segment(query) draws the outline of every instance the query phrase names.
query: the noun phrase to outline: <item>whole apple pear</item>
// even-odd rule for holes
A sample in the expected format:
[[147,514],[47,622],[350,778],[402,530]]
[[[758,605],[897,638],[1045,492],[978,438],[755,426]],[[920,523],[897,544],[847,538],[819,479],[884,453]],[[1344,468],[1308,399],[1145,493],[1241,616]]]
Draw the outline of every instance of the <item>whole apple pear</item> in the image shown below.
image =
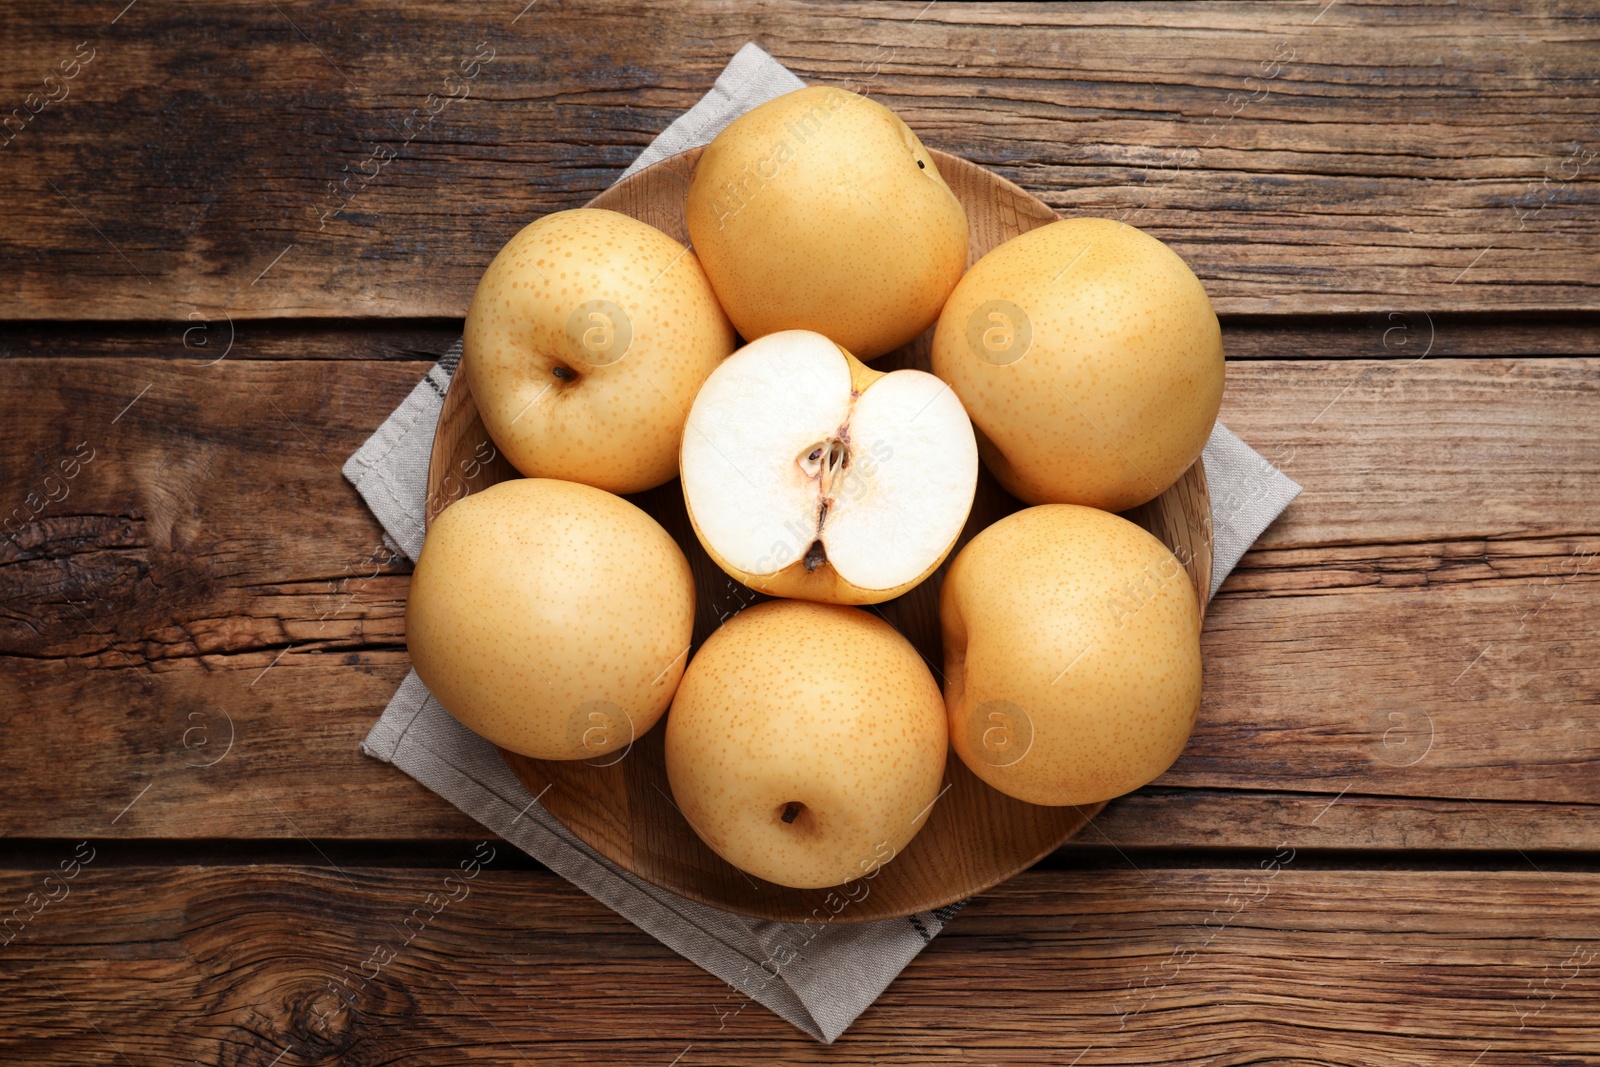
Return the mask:
[[735,337],[693,252],[646,223],[607,209],[578,209],[550,214],[523,228],[497,255],[480,280],[467,314],[463,337],[463,371],[488,434],[523,475],[577,481],[617,493],[636,493],[676,477],[678,444],[689,405],[706,377],[733,350]]
[[1177,253],[1146,233],[1113,219],[1077,218],[1054,222],[1007,241],[980,259],[962,279],[941,312],[932,350],[932,368],[961,399],[975,425],[983,461],[1007,490],[1026,503],[1072,503],[1121,512],[1165,492],[1200,455],[1218,414],[1224,387],[1224,360],[1219,323],[1201,283]]
[[674,799],[695,832],[725,860],[748,873],[790,888],[822,888],[873,874],[902,850],[925,822],[941,789],[947,748],[945,715],[937,684],[913,646],[882,619],[855,608],[776,599],[744,610],[712,634],[690,663],[668,717],[665,744],[666,768]]
[[451,504],[433,521],[413,575],[406,613],[406,641],[414,668],[439,703],[459,721],[497,745],[534,758],[557,759],[600,757],[626,748],[659,720],[672,698],[684,668],[692,632],[695,593],[689,565],[678,545],[654,519],[626,500],[590,486],[558,480],[518,479],[500,483]]
[[1078,505],[1042,505],[1011,514],[978,534],[954,559],[941,590],[940,615],[945,657],[945,694],[952,747],[977,777],[1012,797],[1040,805],[1091,804],[1130,792],[1162,774],[1182,751],[1195,722],[1201,691],[1200,610],[1194,588],[1183,566],[1157,538],[1120,516]]
[[780,330],[806,329],[825,334],[863,360],[871,360],[912,340],[933,323],[965,266],[969,239],[965,212],[917,136],[892,111],[863,96],[833,87],[811,87],[779,96],[738,117],[711,141],[698,161],[687,197],[687,230],[722,305],[742,336],[751,341]]

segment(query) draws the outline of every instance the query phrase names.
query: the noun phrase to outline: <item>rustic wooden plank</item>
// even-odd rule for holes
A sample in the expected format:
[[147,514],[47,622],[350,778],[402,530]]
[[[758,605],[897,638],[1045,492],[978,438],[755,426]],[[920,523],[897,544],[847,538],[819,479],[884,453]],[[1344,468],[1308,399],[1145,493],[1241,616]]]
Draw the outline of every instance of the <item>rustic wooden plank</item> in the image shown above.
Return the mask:
[[[396,644],[407,566],[382,545],[380,530],[338,469],[419,379],[424,363],[227,360],[212,366],[180,359],[58,360],[14,359],[0,362],[0,408],[15,446],[0,458],[0,524],[0,589],[16,610],[0,620],[0,651],[27,656],[102,657],[115,664],[267,650]],[[1595,576],[1600,497],[1589,491],[1600,474],[1600,359],[1415,361],[1246,361],[1233,363],[1222,417],[1307,489],[1224,588],[1224,596],[1272,597],[1455,587],[1482,607],[1486,642],[1519,636],[1587,588]],[[1216,501],[1225,510],[1249,503],[1249,492]]]
[[[299,321],[295,320],[232,320],[224,315],[208,317],[197,314],[195,318],[163,322],[94,323],[90,322],[10,323],[0,327],[0,358],[151,359],[180,361],[198,368],[217,360],[386,360],[413,361],[438,358],[462,335],[461,320],[400,319]],[[1573,354],[1579,349],[1600,352],[1600,328],[1578,327],[1552,335],[1555,352],[1542,346],[1536,354]],[[1544,331],[1523,329],[1505,335],[1521,339],[1514,345],[1535,344]],[[1531,352],[1510,351],[1499,354],[1535,354]]]
[[[292,842],[450,840],[480,833],[475,824],[402,773],[359,755],[357,746],[405,673],[403,649],[344,653],[262,653],[216,660],[210,669],[90,670],[70,662],[0,662],[0,779],[18,784],[0,815],[0,837],[153,839],[278,839]],[[1594,794],[1593,749],[1550,748],[1550,732],[1507,727],[1501,705],[1479,710],[1419,702],[1396,717],[1358,680],[1326,697],[1351,708],[1343,720],[1322,711],[1311,727],[1295,728],[1296,703],[1280,713],[1253,689],[1275,692],[1270,680],[1207,689],[1201,724],[1188,752],[1157,787],[1114,803],[1079,840],[1081,845],[1137,848],[1266,847],[1284,840],[1300,848],[1600,851],[1600,810]],[[1436,740],[1416,764],[1400,767],[1426,745],[1429,718]],[[1208,637],[1207,652],[1213,661],[1222,653]],[[1487,753],[1462,739],[1480,738]]]
[[[397,774],[357,755],[354,748],[404,673],[402,613],[409,566],[394,557],[337,467],[415,382],[424,365],[409,362],[108,360],[13,359],[0,364],[0,410],[16,443],[0,461],[0,484],[14,503],[47,502],[39,518],[0,546],[0,693],[0,779],[28,783],[0,816],[4,834],[39,837],[105,832],[136,837],[380,837],[393,840],[471,833],[471,824]],[[1207,697],[1194,743],[1163,785],[1304,795],[1273,820],[1324,847],[1508,847],[1494,831],[1509,821],[1533,848],[1595,848],[1595,821],[1581,805],[1597,802],[1595,595],[1600,595],[1600,502],[1588,491],[1600,462],[1600,380],[1594,359],[1434,361],[1355,363],[1330,380],[1315,361],[1236,362],[1224,418],[1306,483],[1307,492],[1225,587],[1207,624]],[[1456,799],[1464,804],[1404,820],[1380,805],[1328,838],[1311,808],[1338,794]],[[1207,834],[1204,805],[1187,817],[1141,830],[1138,817],[1112,815],[1112,839],[1134,845],[1255,841],[1258,828]],[[197,740],[221,736],[227,713],[243,740],[225,765],[207,770]],[[1473,806],[1492,799],[1511,805],[1478,830]],[[1237,811],[1262,811],[1259,798],[1244,798]]]
[[[1161,785],[1321,794],[1272,813],[1272,822],[1307,847],[1600,848],[1600,807],[1600,750],[1593,713],[1600,639],[1592,627],[1595,582],[1553,600],[1525,635],[1516,634],[1521,599],[1448,589],[1219,600],[1204,641],[1207,675],[1199,725],[1184,756],[1160,781]],[[4,746],[0,748],[0,778],[25,785],[0,814],[0,833],[24,836],[109,834],[144,837],[420,837],[467,832],[459,817],[396,772],[358,756],[355,747],[405,672],[404,650],[396,645],[350,652],[335,644],[322,648],[276,647],[163,661],[157,671],[119,665],[113,653],[88,661],[7,659],[0,677]],[[1117,842],[1208,845],[1257,840],[1263,829],[1243,816],[1279,806],[1251,798],[1222,800],[1174,821],[1163,813],[1112,814]],[[1394,805],[1335,811],[1331,834],[1319,831],[1320,811],[1346,790],[1361,796],[1456,798],[1464,804],[1398,817]],[[1481,807],[1489,800],[1525,802],[1494,812]],[[218,767],[200,767],[220,757],[231,735],[235,746]]]
[[805,78],[868,91],[900,111],[928,142],[997,169],[1065,212],[1122,216],[1169,241],[1192,261],[1224,312],[1266,313],[1595,309],[1600,262],[1594,60],[1598,17],[1579,0],[1317,4],[1263,10],[1253,3],[1122,5],[820,4],[729,9],[710,0],[657,0],[625,10],[593,0],[532,8],[312,3],[234,7],[213,1],[176,8],[145,4],[127,11],[35,6],[8,18],[0,96],[12,110],[0,186],[10,212],[0,251],[13,268],[0,319],[461,315],[481,268],[515,227],[547,211],[584,203],[701,93],[740,44],[755,39]]
[[[0,326],[0,358],[161,359],[183,362],[199,367],[216,360],[380,360],[412,362],[439,358],[462,334],[461,319],[233,320],[225,316],[198,317],[170,322],[85,322],[11,323]],[[1552,332],[1548,345],[1539,340],[1547,331],[1526,328],[1506,332],[1505,341],[1513,347],[1496,355],[1600,353],[1600,327],[1581,326]],[[1537,351],[1522,351],[1527,345],[1538,345]]]
[[1546,600],[1494,588],[1435,593],[1414,589],[1390,590],[1381,598],[1355,594],[1243,599],[1233,610],[1207,615],[1206,680],[1200,723],[1186,752],[1163,780],[1167,785],[1244,785],[1232,768],[1248,765],[1250,785],[1388,794],[1593,803],[1600,800],[1600,733],[1595,696],[1600,686],[1600,634],[1593,625],[1600,585],[1591,573],[1580,582],[1557,583]]
[[1076,849],[1112,847],[1130,849],[1234,848],[1271,849],[1284,842],[1303,849],[1358,850],[1402,854],[1442,850],[1534,853],[1595,852],[1600,841],[1600,808],[1592,804],[1451,799],[1409,795],[1379,796],[1360,793],[1368,784],[1359,780],[1346,791],[1333,792],[1182,788],[1155,785],[1111,803],[1091,828],[1057,854],[1062,859]]
[[1027,873],[971,904],[833,1048],[822,1047],[552,875],[498,870],[486,844],[475,875],[445,883],[442,870],[80,866],[65,883],[56,869],[0,872],[0,899],[17,905],[55,895],[0,952],[0,1047],[9,1059],[41,1065],[120,1062],[435,1064],[465,1058],[488,1063],[670,1062],[919,1063],[1243,1064],[1272,1061],[1339,1065],[1570,1063],[1600,1055],[1600,875],[1584,873],[1319,870],[1283,849],[1224,868],[1092,869]]
[[[417,360],[441,356],[462,334],[460,319],[240,320],[198,317],[170,322],[15,322],[0,324],[0,358],[171,359],[201,365],[221,357],[234,360]],[[1425,350],[1430,358],[1600,356],[1600,321],[1592,316],[1449,315],[1412,310],[1336,316],[1225,316],[1222,321],[1224,347],[1228,360],[1391,360],[1400,363],[1414,362]]]
[[[1591,491],[1600,472],[1600,364],[1592,360],[1433,360],[1357,363],[1302,361],[1277,373],[1255,364],[1231,364],[1221,420],[1307,489],[1260,543],[1263,548],[1292,549],[1315,545],[1440,543],[1475,548],[1489,541],[1550,539],[1554,554],[1567,554],[1566,541],[1600,532],[1600,495]],[[1459,547],[1436,551],[1441,561],[1460,556]]]

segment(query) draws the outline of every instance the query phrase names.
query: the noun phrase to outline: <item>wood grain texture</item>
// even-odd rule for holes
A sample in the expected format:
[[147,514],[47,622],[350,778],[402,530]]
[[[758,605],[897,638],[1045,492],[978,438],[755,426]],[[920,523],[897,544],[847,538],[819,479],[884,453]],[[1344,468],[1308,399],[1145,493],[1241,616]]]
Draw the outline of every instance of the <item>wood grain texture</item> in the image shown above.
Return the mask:
[[1177,788],[1155,785],[1111,803],[1086,832],[1057,855],[1069,855],[1074,847],[1140,849],[1225,848],[1269,849],[1283,842],[1306,849],[1355,850],[1395,857],[1431,851],[1522,852],[1526,853],[1595,852],[1600,835],[1600,808],[1593,804],[1436,798],[1412,795],[1382,796],[1360,792],[1368,786],[1360,777],[1334,792]]
[[[0,361],[0,417],[13,433],[0,469],[13,508],[48,498],[80,442],[97,451],[38,517],[0,547],[0,780],[21,784],[0,817],[6,835],[407,839],[470,834],[472,824],[403,776],[358,755],[355,747],[404,674],[403,609],[409,566],[382,546],[380,530],[336,469],[421,377],[424,363],[229,359],[207,368],[178,359],[19,359]],[[1306,491],[1224,586],[1204,634],[1208,670],[1200,730],[1165,784],[1205,790],[1182,813],[1140,826],[1175,804],[1131,800],[1104,815],[1114,840],[1135,844],[1258,842],[1249,812],[1306,835],[1331,796],[1428,797],[1445,806],[1402,814],[1400,801],[1339,805],[1315,826],[1341,826],[1327,847],[1504,848],[1527,828],[1532,848],[1595,848],[1596,666],[1595,598],[1600,595],[1600,504],[1590,491],[1600,462],[1600,359],[1434,359],[1406,367],[1394,360],[1325,365],[1307,358],[1232,362],[1223,419],[1306,485]],[[202,760],[189,713],[231,714],[242,738],[224,765],[192,770]],[[156,785],[112,827],[109,821],[154,780]]]
[[[0,74],[2,108],[20,110],[0,179],[9,214],[0,252],[15,269],[0,302],[1,319],[462,315],[479,272],[514,229],[543,213],[586,202],[705,90],[739,45],[754,39],[805,79],[866,91],[898,110],[929,144],[998,170],[1065,213],[1121,216],[1168,241],[1192,262],[1224,313],[1596,309],[1597,245],[1596,13],[1576,0],[1312,4],[1267,8],[1251,3],[1117,5],[828,3],[729,7],[709,0],[448,7],[320,2],[239,7],[214,1],[180,6],[32,7],[9,17]],[[47,78],[84,43],[94,56],[34,115]]]
[[[546,0],[538,4],[113,3],[15,6],[0,37],[0,253],[9,283],[0,290],[0,518],[23,516],[0,548],[0,918],[35,906],[77,841],[115,842],[0,951],[0,1060],[42,1064],[766,1063],[1503,1065],[1600,1063],[1600,800],[1596,800],[1600,417],[1598,14],[1579,0],[1045,5]],[[1222,419],[1307,488],[1226,583],[1207,626],[1206,703],[1193,747],[1165,781],[1110,804],[1065,850],[971,904],[831,1049],[816,1045],[552,875],[498,860],[414,934],[446,871],[474,854],[483,830],[438,797],[355,748],[406,669],[401,618],[409,571],[336,470],[455,338],[478,273],[519,225],[597,194],[753,38],[807,80],[867,91],[900,112],[928,143],[993,168],[1064,212],[1120,216],[1169,242],[1195,266],[1223,316],[1230,380]],[[61,101],[38,102],[82,42],[92,50]],[[358,981],[379,945],[397,952],[375,981]],[[1287,847],[1300,850],[1270,881],[1261,872]]]
[[[7,1061],[40,1064],[183,1062],[236,1065],[490,1063],[745,1063],[1198,1064],[1292,1063],[1354,1065],[1571,1064],[1600,1057],[1600,876],[1590,873],[1311,870],[1291,851],[1271,848],[1229,867],[1031,871],[970,905],[832,1048],[819,1045],[550,874],[497,871],[495,855],[469,878],[437,870],[82,866],[64,898],[43,908],[0,953],[0,1049]],[[47,871],[0,872],[0,900],[20,905]],[[491,856],[492,845],[464,850],[460,862]]]
[[[476,824],[402,773],[358,754],[358,744],[406,672],[403,649],[355,653],[290,651],[268,670],[275,652],[215,661],[210,669],[87,669],[75,662],[5,662],[0,679],[0,779],[15,786],[0,813],[0,836],[123,839],[440,840],[468,837]],[[1305,848],[1600,850],[1600,805],[1594,796],[1592,748],[1570,753],[1557,729],[1527,727],[1514,715],[1526,704],[1477,708],[1423,703],[1387,708],[1356,672],[1344,687],[1322,697],[1333,707],[1296,731],[1283,715],[1261,713],[1247,681],[1230,691],[1211,685],[1190,750],[1156,787],[1113,803],[1081,837],[1089,847],[1257,847],[1283,841]],[[1578,722],[1569,732],[1580,746],[1589,714],[1565,690],[1547,695],[1558,722]],[[1206,654],[1214,659],[1228,650],[1207,639]]]
[[[462,335],[462,320],[405,318],[336,320],[257,319],[232,322],[222,317],[168,322],[12,322],[0,324],[0,358],[122,359],[127,358],[186,359],[200,365],[227,352],[231,360],[414,360],[438,358]],[[1411,310],[1328,316],[1225,316],[1221,319],[1225,352],[1229,360],[1391,360],[1410,363],[1425,348],[1432,359],[1450,358],[1600,355],[1600,319],[1590,316],[1449,315]]]

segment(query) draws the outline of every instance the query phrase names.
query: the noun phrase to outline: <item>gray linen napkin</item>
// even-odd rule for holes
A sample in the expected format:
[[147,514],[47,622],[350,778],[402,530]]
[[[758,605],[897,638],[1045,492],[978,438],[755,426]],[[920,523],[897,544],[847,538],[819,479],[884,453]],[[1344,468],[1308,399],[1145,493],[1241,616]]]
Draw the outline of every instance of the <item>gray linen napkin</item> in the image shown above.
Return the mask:
[[[722,1026],[753,999],[815,1038],[828,1043],[837,1038],[959,909],[960,904],[903,919],[849,925],[785,924],[749,919],[692,902],[647,884],[599,856],[548,814],[505,766],[492,746],[445,713],[412,671],[361,746],[364,754],[399,767],[485,826],[737,990],[713,1009]],[[461,354],[458,341],[343,469],[396,546],[415,562],[423,545],[426,472],[436,418]],[[1214,508],[1214,591],[1245,551],[1298,493],[1301,488],[1219,424],[1203,452]],[[753,43],[741,48],[703,100],[669,126],[639,157],[625,174],[710,139],[740,113],[804,84]]]

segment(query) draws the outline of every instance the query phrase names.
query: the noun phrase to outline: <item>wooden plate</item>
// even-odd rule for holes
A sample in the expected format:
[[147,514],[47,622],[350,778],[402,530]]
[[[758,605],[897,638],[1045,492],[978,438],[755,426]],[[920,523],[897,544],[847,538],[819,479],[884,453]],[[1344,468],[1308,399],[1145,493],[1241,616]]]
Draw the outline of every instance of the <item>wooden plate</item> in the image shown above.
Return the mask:
[[[947,765],[947,786],[924,828],[902,854],[869,879],[834,890],[793,890],[747,876],[721,859],[697,838],[672,801],[664,767],[663,726],[658,725],[622,755],[581,762],[541,761],[502,751],[507,764],[558,820],[605,857],[651,884],[696,901],[744,914],[779,921],[859,922],[907,915],[943,906],[983,891],[1028,867],[1078,832],[1104,806],[1045,808],[1012,799],[983,784],[952,754]],[[447,393],[436,431],[428,477],[428,520],[455,499],[519,474],[493,448],[459,368]],[[967,210],[970,229],[969,264],[1006,239],[1057,219],[1048,206],[1006,180],[962,159],[934,151],[936,165]],[[1183,559],[1203,605],[1208,598],[1211,566],[1210,504],[1202,465],[1197,462],[1172,489],[1127,516],[1152,531]],[[630,498],[675,536],[691,563],[698,591],[695,648],[728,616],[763,598],[728,578],[705,554],[688,523],[678,481]],[[685,195],[701,150],[694,149],[650,166],[597,196],[589,205],[633,215],[686,243]],[[875,608],[917,647],[938,675],[942,665],[937,608],[944,568],[912,592]],[[986,526],[1020,507],[984,470],[961,545]],[[929,368],[930,332],[872,364],[876,369]]]

